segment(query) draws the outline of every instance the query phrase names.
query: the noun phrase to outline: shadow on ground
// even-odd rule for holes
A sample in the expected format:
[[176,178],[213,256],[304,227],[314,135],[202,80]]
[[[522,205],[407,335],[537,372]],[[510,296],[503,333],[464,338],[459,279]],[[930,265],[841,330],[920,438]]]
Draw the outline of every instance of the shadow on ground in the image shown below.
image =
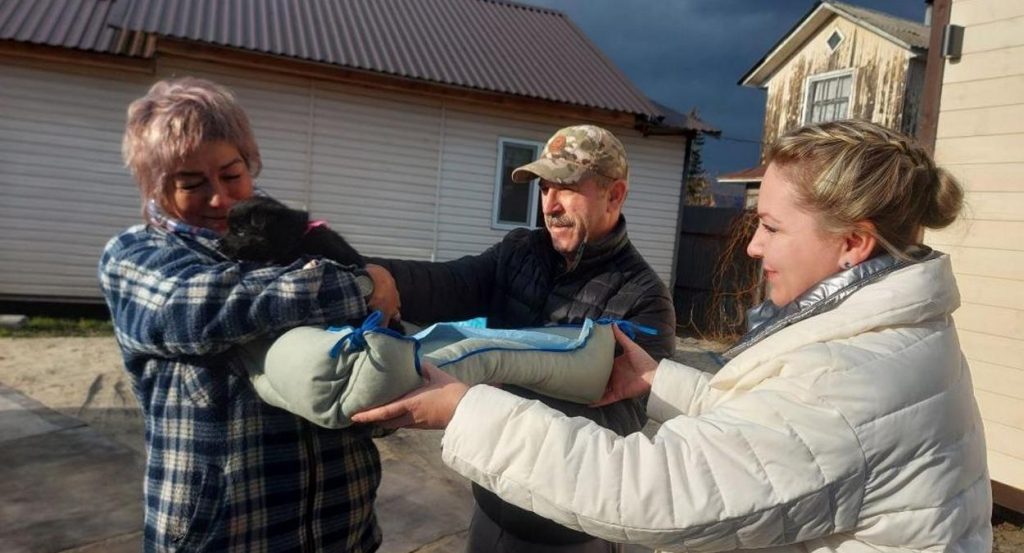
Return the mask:
[[[144,463],[143,422],[113,338],[0,338],[0,552],[35,552],[117,553],[140,550],[142,519],[142,479]],[[376,504],[385,537],[381,552],[455,553],[463,551],[472,505],[469,483],[441,463],[439,431],[400,431],[377,441],[383,464],[383,479]],[[682,341],[676,360],[708,370],[717,369],[713,357],[704,352],[702,343]],[[641,548],[627,548],[631,552],[647,551]]]

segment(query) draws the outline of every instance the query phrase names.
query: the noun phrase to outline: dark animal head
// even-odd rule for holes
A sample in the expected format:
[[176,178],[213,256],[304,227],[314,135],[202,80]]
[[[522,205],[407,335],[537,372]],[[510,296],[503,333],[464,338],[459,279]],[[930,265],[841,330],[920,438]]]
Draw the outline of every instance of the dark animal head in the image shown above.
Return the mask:
[[270,197],[252,197],[233,206],[228,215],[228,230],[221,240],[220,249],[227,256],[240,260],[286,264],[292,262],[302,254],[300,246],[308,224],[308,214],[304,211],[292,209]]
[[[308,212],[292,209],[270,197],[253,197],[233,205],[228,215],[228,232],[221,238],[220,251],[232,259],[286,265],[303,256],[318,257],[332,260],[344,266],[365,267],[365,262],[361,255],[339,234],[324,225],[310,227]],[[400,321],[393,320],[388,327],[403,334],[405,330]]]

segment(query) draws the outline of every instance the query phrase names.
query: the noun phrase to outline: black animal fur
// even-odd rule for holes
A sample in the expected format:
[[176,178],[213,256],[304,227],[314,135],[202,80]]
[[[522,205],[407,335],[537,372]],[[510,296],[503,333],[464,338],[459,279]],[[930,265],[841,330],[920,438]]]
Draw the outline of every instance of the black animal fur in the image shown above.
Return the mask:
[[221,251],[233,259],[278,264],[290,264],[301,256],[322,257],[347,266],[365,267],[365,260],[342,236],[324,225],[308,228],[309,217],[307,212],[290,208],[278,201],[268,197],[252,197],[233,206],[228,215],[228,230],[220,244]]
[[[323,225],[309,228],[309,216],[307,212],[290,208],[278,201],[266,196],[255,196],[233,205],[228,215],[228,232],[221,238],[220,247],[222,253],[236,260],[286,265],[303,256],[327,258],[342,265],[366,268],[365,260],[340,234]],[[401,323],[393,320],[388,328],[404,333]]]

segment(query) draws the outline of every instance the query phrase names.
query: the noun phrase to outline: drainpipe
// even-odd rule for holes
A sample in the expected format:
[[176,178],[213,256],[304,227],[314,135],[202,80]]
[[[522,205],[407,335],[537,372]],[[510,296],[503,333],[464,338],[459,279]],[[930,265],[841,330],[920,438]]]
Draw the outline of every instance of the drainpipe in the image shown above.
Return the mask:
[[943,56],[942,48],[943,32],[950,22],[951,0],[933,0],[930,5],[930,24],[929,46],[927,56],[921,108],[921,118],[918,124],[917,135],[919,141],[927,150],[930,154],[934,154],[945,60]]

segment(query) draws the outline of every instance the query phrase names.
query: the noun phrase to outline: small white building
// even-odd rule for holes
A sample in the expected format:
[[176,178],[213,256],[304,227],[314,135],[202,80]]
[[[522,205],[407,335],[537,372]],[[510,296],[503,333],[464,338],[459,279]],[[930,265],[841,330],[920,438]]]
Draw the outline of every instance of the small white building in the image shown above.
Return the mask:
[[215,2],[184,0],[170,3],[135,0],[8,0],[0,10],[0,300],[100,301],[95,267],[104,243],[120,230],[141,220],[138,193],[119,156],[126,106],[160,78],[187,75],[206,77],[233,88],[252,120],[265,165],[257,184],[277,197],[326,220],[366,255],[441,260],[479,253],[517,226],[538,226],[537,187],[511,186],[509,169],[534,157],[550,134],[561,126],[589,122],[607,127],[624,141],[631,163],[631,192],[625,211],[634,243],[667,283],[673,280],[685,153],[695,132],[714,131],[694,117],[671,112],[649,100],[559,11],[488,0],[346,0]]

